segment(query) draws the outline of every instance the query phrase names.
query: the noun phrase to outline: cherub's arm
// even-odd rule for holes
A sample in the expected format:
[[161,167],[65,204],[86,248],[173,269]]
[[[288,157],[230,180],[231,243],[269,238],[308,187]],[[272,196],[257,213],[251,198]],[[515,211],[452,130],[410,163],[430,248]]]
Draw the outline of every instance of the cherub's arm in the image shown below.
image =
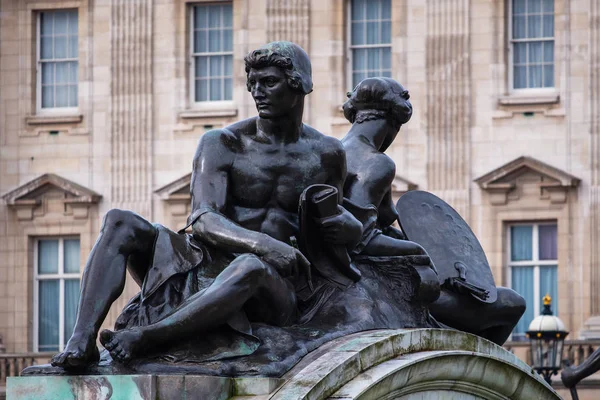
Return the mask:
[[406,236],[401,230],[391,225],[398,220],[398,214],[393,202],[390,188],[384,196],[380,206],[378,210],[378,224],[382,230],[385,235],[398,239],[403,240],[407,240]]
[[398,218],[398,214],[392,200],[391,187],[384,195],[378,209],[378,225],[382,228],[388,227],[394,223]]

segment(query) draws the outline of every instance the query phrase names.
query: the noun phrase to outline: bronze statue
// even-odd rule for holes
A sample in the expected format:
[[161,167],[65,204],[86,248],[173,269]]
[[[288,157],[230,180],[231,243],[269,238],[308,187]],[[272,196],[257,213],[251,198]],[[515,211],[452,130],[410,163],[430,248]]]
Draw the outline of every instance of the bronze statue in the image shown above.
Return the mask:
[[568,388],[574,388],[582,380],[600,370],[600,348],[597,349],[579,365],[575,366],[566,366],[561,373],[561,379],[564,385]]
[[[520,295],[508,288],[496,288],[490,268],[482,248],[466,223],[452,208],[440,199],[427,192],[409,192],[402,197],[397,206],[400,210],[400,216],[393,203],[391,195],[391,185],[395,175],[395,163],[383,153],[397,136],[401,126],[409,120],[412,114],[408,91],[391,78],[367,78],[359,83],[348,96],[348,100],[343,106],[345,116],[354,125],[342,140],[348,158],[348,173],[344,187],[345,205],[364,225],[362,240],[354,251],[357,255],[382,256],[409,254],[431,254],[431,268],[417,268],[422,280],[421,285],[429,287],[432,294],[437,285],[437,291],[429,307],[431,315],[445,326],[462,330],[482,336],[500,345],[505,342],[525,310],[525,301]],[[405,231],[398,231],[390,225],[398,220]],[[423,204],[434,201],[436,205],[424,209]],[[441,269],[439,276],[433,262]],[[414,241],[404,240],[407,236]]]
[[407,237],[421,244],[428,252],[438,269],[440,282],[442,286],[440,297],[428,307],[432,316],[443,325],[481,336],[499,345],[506,341],[523,314],[526,306],[524,298],[512,289],[496,286],[485,254],[479,242],[468,225],[454,209],[441,199],[431,193],[420,191],[412,191],[401,197],[397,204],[400,223]]
[[[401,231],[390,226],[399,217],[391,197],[391,182],[395,173],[394,163],[383,153],[412,114],[408,92],[395,81],[385,78],[367,79],[358,85],[343,108],[353,126],[343,143],[302,123],[304,97],[312,91],[311,64],[305,51],[291,42],[272,42],[248,54],[244,60],[248,87],[259,115],[203,134],[194,157],[191,188],[192,211],[185,228],[176,233],[161,225],[151,223],[131,211],[111,210],[105,216],[100,234],[85,267],[76,325],[64,351],[52,358],[52,366],[36,366],[25,369],[22,375],[75,373],[82,374],[188,373],[227,376],[251,375],[282,376],[306,354],[336,337],[366,330],[441,326],[428,313],[428,306],[440,295],[440,283],[431,259],[422,246],[407,240]],[[98,333],[111,305],[122,292],[127,270],[142,288],[117,318],[115,329],[100,332],[100,340],[106,350],[100,353],[96,345]],[[451,320],[456,316],[458,307],[447,309]]]
[[[51,366],[28,367],[23,374],[103,373],[138,373],[176,371],[235,376],[254,374],[280,377],[305,354],[333,338],[363,330],[431,326],[425,308],[433,296],[418,292],[419,276],[412,266],[430,266],[430,258],[415,244],[398,256],[350,259],[363,234],[363,224],[342,206],[347,157],[341,142],[302,123],[304,97],[312,91],[311,64],[305,51],[290,42],[273,42],[253,51],[245,58],[248,89],[256,104],[258,116],[203,134],[194,158],[191,189],[193,210],[187,222],[193,233],[175,232],[129,211],[111,210],[106,215],[98,239],[88,259],[82,281],[82,290],[74,332],[63,352],[53,357]],[[142,289],[129,303],[116,321],[115,330],[100,332],[100,341],[109,353],[102,352],[102,363],[95,343],[99,329],[112,303],[122,293],[127,269]]]
[[[297,303],[292,279],[310,267],[308,261],[290,242],[290,238],[299,236],[297,210],[300,193],[311,184],[328,184],[341,190],[346,172],[345,154],[339,142],[302,123],[304,97],[312,91],[311,67],[307,54],[297,45],[277,41],[251,53],[246,58],[247,86],[255,101],[259,116],[202,135],[195,157],[191,189],[193,210],[188,222],[193,234],[178,234],[158,225],[154,225],[130,211],[110,210],[105,217],[100,236],[89,257],[82,280],[82,294],[74,332],[64,351],[51,359],[54,366],[78,367],[98,360],[96,335],[112,303],[122,292],[127,268],[143,290],[128,306],[117,322],[119,330],[102,332],[99,339],[115,360],[127,362],[145,349],[160,346],[165,340],[174,341],[200,333],[225,323],[242,333],[250,333],[248,319],[276,325],[291,325],[296,317]],[[355,244],[361,235],[361,224],[340,206],[338,215],[320,221],[320,228],[326,241],[337,244]]]
[[[384,153],[396,137],[402,125],[408,122],[413,114],[408,91],[393,79],[376,77],[363,80],[347,95],[348,99],[343,106],[344,116],[353,125],[347,135],[341,140],[347,155],[348,172],[344,186],[345,207],[353,213],[363,224],[363,233],[360,243],[351,251],[354,255],[375,256],[427,255],[426,251],[419,244],[406,240],[404,234],[391,225],[399,219],[392,197],[392,183],[396,173],[395,162]],[[427,265],[415,266],[421,278],[420,291],[429,293],[429,301],[435,301],[439,296],[439,283],[434,265],[427,259]]]

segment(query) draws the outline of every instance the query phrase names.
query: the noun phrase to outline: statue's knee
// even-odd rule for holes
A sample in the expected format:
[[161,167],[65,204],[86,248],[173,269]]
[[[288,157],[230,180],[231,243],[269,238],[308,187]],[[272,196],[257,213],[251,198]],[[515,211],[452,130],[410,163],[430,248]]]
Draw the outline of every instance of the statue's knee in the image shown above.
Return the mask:
[[515,292],[514,307],[519,316],[523,315],[526,309],[526,301],[524,297]]
[[415,244],[416,248],[416,254],[421,255],[426,255],[428,254],[424,248],[419,244],[415,242],[412,242]]
[[236,270],[240,275],[244,281],[249,281],[253,282],[258,281],[262,281],[267,273],[267,268],[263,261],[256,256],[252,254],[245,254],[236,258]]
[[521,317],[524,313],[526,309],[526,300],[520,294],[515,291],[511,289],[502,287],[498,287],[498,296],[501,304],[513,311],[515,316]]
[[103,225],[103,230],[113,230],[133,227],[135,223],[135,214],[130,211],[118,209],[110,209],[106,214],[104,218]]

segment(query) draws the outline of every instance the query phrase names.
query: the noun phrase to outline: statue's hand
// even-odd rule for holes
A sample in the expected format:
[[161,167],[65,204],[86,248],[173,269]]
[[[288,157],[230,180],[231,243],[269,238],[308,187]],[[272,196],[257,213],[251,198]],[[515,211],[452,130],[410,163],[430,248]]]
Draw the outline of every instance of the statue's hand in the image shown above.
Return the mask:
[[342,207],[338,205],[338,214],[333,216],[320,219],[316,217],[315,222],[319,227],[325,241],[332,244],[345,245],[356,243],[360,240],[362,233],[362,224],[349,212]]
[[259,251],[259,256],[266,262],[276,268],[283,277],[293,276],[297,276],[300,270],[308,270],[310,267],[310,263],[302,253],[297,249],[278,240],[273,239]]

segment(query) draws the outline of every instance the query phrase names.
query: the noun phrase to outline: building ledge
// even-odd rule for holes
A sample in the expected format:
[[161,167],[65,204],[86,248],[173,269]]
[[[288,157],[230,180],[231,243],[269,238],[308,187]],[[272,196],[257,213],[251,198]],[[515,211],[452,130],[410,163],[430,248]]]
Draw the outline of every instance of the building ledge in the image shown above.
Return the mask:
[[512,106],[535,105],[540,105],[555,104],[559,103],[560,99],[560,95],[556,92],[546,92],[548,93],[515,94],[507,96],[502,96],[498,99],[498,103],[503,106]]
[[179,117],[182,119],[196,119],[203,118],[226,117],[232,117],[238,115],[238,110],[236,104],[232,101],[217,101],[213,102],[206,102],[196,103],[192,108],[184,110],[179,113]]
[[230,110],[187,110],[179,113],[179,117],[182,119],[196,119],[202,118],[225,117],[232,117],[237,115],[237,109],[232,109]]
[[26,123],[29,125],[36,125],[59,124],[74,124],[82,122],[83,118],[83,114],[73,114],[71,115],[35,115],[26,117]]

